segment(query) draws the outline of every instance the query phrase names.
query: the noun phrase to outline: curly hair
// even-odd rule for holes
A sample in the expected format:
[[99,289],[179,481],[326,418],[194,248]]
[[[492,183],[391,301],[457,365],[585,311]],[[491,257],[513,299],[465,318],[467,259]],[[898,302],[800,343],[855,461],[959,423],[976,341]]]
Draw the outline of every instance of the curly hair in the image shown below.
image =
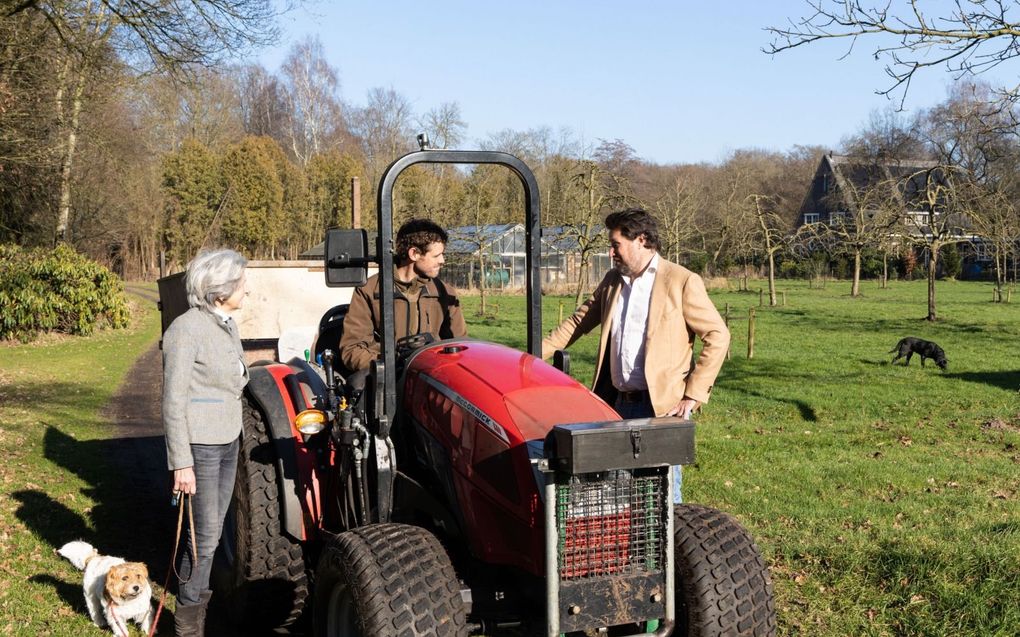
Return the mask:
[[660,246],[657,223],[654,217],[646,211],[640,208],[630,208],[625,210],[612,213],[606,217],[605,224],[608,231],[619,230],[622,236],[630,241],[644,234],[646,247],[657,250]]
[[395,239],[394,260],[399,264],[409,261],[409,250],[413,247],[424,254],[432,243],[447,244],[449,239],[446,231],[436,223],[428,219],[412,219],[402,224],[398,231]]

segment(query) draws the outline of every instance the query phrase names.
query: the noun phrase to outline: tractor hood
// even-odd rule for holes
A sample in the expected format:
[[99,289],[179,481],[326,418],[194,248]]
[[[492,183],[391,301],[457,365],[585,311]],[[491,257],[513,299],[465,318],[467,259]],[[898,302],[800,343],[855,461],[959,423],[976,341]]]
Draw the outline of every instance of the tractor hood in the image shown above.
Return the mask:
[[544,439],[556,425],[620,419],[616,412],[581,384],[534,356],[500,345],[480,341],[458,340],[442,342],[419,351],[407,364],[402,395],[403,412],[418,441],[417,452],[423,465],[430,468],[449,500],[460,502],[457,507],[472,553],[489,563],[511,565],[540,576],[543,562],[542,496],[532,460],[542,457]]

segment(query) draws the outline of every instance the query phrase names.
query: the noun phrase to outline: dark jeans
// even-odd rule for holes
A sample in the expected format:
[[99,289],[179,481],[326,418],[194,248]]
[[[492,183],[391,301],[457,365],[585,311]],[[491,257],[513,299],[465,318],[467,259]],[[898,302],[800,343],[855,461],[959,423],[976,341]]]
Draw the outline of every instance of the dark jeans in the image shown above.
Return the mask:
[[[230,443],[221,445],[191,445],[196,479],[196,492],[192,499],[195,527],[195,539],[188,535],[188,542],[182,549],[178,571],[182,580],[178,594],[178,604],[185,606],[199,604],[201,592],[208,590],[213,558],[221,535],[225,517],[231,498],[235,480],[239,448],[239,438]],[[193,565],[191,543],[197,538],[198,561]]]
[[[644,400],[636,401],[627,401],[619,396],[615,402],[614,408],[623,419],[642,418],[650,418],[655,417],[654,409],[649,398],[646,394]],[[674,504],[678,504],[682,503],[682,468],[679,464],[672,467],[673,487],[673,498]]]

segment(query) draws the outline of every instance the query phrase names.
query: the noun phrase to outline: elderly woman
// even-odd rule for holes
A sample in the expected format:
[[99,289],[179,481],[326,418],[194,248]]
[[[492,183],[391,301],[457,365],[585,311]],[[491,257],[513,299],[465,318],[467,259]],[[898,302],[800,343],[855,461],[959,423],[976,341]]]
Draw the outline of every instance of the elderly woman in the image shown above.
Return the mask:
[[[163,336],[163,358],[164,370],[162,408],[169,468],[172,473],[174,491],[191,496],[195,528],[178,570],[181,580],[175,617],[175,634],[179,637],[201,637],[204,633],[204,620],[211,593],[208,589],[213,558],[219,539],[234,485],[242,421],[241,395],[249,377],[237,328],[230,315],[240,307],[246,295],[245,268],[247,260],[232,250],[201,252],[188,266],[186,277],[189,310],[174,320]],[[192,544],[197,545],[197,562],[193,561]]]

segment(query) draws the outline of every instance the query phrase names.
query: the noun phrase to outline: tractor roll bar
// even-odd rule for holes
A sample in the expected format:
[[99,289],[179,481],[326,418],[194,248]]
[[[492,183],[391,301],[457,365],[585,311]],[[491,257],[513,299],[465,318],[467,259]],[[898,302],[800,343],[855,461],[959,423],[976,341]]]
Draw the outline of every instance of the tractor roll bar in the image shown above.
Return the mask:
[[[377,252],[379,264],[380,299],[393,299],[393,237],[392,217],[393,201],[392,192],[397,178],[406,168],[421,163],[462,164],[494,164],[506,166],[520,179],[525,191],[527,348],[530,354],[541,357],[541,342],[540,217],[539,189],[534,174],[522,160],[507,153],[490,151],[437,150],[422,150],[402,156],[388,166],[381,177],[378,193],[378,239]],[[394,311],[391,303],[381,302],[380,307],[380,322],[382,330],[381,351],[385,388],[394,388],[396,383],[395,344],[392,340],[394,332]],[[383,426],[387,432],[396,410],[395,391],[384,391]]]

